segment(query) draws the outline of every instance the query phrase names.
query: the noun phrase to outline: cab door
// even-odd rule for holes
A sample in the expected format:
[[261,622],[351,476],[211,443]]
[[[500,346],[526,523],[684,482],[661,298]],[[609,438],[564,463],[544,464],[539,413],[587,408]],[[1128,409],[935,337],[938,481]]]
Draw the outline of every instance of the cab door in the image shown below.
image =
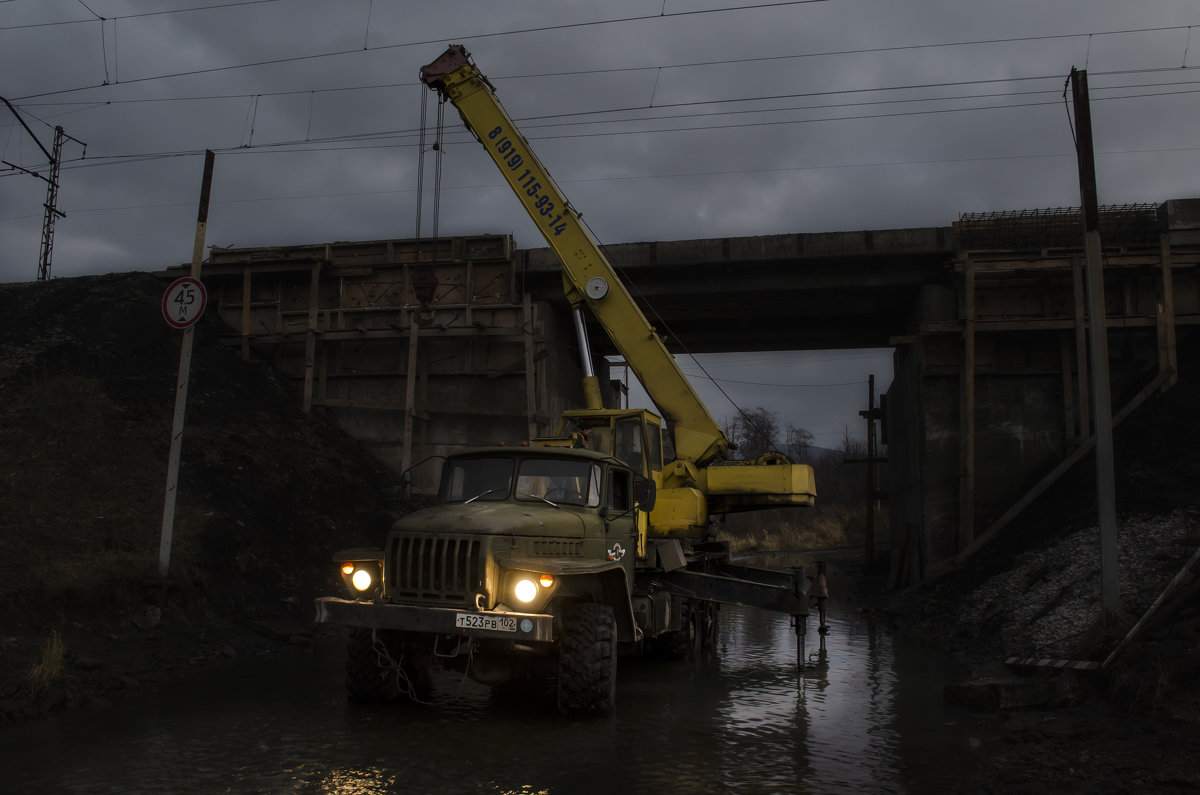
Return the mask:
[[[661,421],[644,411],[615,421],[613,431],[613,456],[624,463],[640,475],[653,483],[655,488],[661,488],[663,459]],[[635,549],[639,558],[644,558],[646,553],[646,542],[649,525],[649,514],[646,509],[637,510]]]
[[604,508],[607,556],[609,560],[619,562],[626,571],[628,584],[633,584],[635,559],[640,554],[638,518],[643,513],[635,508],[634,481],[632,472],[624,467],[610,466],[607,470]]

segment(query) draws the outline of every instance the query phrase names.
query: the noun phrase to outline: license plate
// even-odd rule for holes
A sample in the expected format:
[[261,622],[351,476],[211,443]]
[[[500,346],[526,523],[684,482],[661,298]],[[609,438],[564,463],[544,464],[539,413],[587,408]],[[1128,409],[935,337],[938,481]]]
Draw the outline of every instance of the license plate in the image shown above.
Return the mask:
[[510,632],[515,632],[517,628],[517,620],[510,616],[490,614],[468,613],[456,613],[456,627],[466,629],[477,629]]

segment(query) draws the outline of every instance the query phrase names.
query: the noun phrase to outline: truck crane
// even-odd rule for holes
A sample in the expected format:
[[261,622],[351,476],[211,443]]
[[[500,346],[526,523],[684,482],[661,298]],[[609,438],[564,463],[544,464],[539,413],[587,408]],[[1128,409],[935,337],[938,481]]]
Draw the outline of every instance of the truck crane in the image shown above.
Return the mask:
[[[740,462],[732,467],[724,460],[731,443],[691,386],[661,338],[634,301],[600,247],[496,97],[495,90],[461,45],[455,45],[421,71],[421,81],[455,106],[467,128],[475,135],[562,264],[565,294],[573,310],[584,363],[586,410],[565,413],[564,420],[587,429],[605,426],[612,413],[602,407],[581,313],[586,306],[630,366],[656,406],[662,411],[674,443],[675,459],[659,471],[651,469],[659,489],[656,507],[650,516],[649,533],[653,536],[703,537],[708,529],[708,515],[781,506],[810,506],[816,497],[810,466],[793,464],[775,452],[756,462]],[[644,420],[653,425],[657,417],[647,413]],[[618,440],[609,433],[604,439],[614,445]]]
[[[442,663],[489,685],[541,672],[556,676],[558,708],[567,715],[605,715],[614,709],[617,646],[673,657],[688,656],[714,639],[718,604],[742,604],[791,614],[801,655],[809,602],[818,603],[824,632],[825,581],[820,571],[812,586],[800,570],[790,574],[734,564],[726,544],[713,540],[712,515],[774,507],[812,505],[815,499],[812,469],[774,453],[752,462],[727,460],[731,445],[586,227],[496,97],[494,88],[459,44],[419,71],[422,82],[455,106],[559,259],[581,353],[586,407],[564,411],[557,434],[522,446],[485,447],[449,456],[443,466],[438,505],[395,520],[383,548],[345,550],[335,555],[351,598],[321,597],[317,602],[317,622],[348,625],[347,692],[353,700],[376,701],[428,693],[430,664]],[[588,342],[585,309],[593,316],[634,371],[662,416],[648,409],[605,409]]]

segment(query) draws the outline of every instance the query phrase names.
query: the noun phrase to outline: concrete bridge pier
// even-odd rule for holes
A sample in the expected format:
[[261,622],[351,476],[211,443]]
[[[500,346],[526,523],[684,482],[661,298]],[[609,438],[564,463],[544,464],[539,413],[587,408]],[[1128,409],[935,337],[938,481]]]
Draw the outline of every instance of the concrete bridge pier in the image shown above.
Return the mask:
[[[1029,503],[1074,463],[1086,457],[1093,443],[1082,248],[1047,248],[1036,251],[970,249],[971,231],[955,227],[959,246],[949,282],[924,285],[911,313],[910,334],[895,336],[895,378],[888,392],[888,452],[893,585],[905,585],[955,564],[1012,523]],[[1175,381],[1177,335],[1186,335],[1200,316],[1200,226],[1189,202],[1171,213],[1161,233],[1147,240],[1106,248],[1104,273],[1114,419],[1117,423],[1144,401]]]

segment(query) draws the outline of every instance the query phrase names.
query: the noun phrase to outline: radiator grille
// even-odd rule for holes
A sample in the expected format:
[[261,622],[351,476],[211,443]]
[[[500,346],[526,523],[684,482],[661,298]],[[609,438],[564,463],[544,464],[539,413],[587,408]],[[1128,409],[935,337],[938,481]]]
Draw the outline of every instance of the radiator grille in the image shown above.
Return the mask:
[[534,541],[532,553],[534,556],[557,557],[576,557],[582,555],[582,542],[575,540],[562,540],[548,539]]
[[479,539],[466,538],[421,536],[401,536],[394,539],[389,551],[387,591],[392,597],[428,602],[470,605],[474,600],[474,594],[483,588],[484,570]]

